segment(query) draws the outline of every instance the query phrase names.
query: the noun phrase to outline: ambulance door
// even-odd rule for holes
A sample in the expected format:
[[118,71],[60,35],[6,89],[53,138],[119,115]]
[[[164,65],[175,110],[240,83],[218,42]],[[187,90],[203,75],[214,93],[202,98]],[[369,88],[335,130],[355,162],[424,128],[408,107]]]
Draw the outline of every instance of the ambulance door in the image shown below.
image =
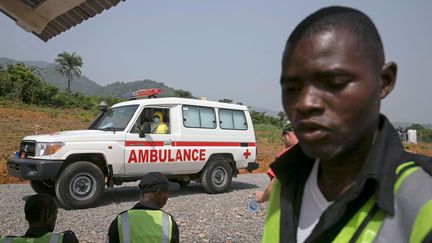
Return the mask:
[[164,107],[145,107],[141,112],[130,131],[126,134],[125,151],[125,172],[130,175],[151,172],[157,172],[170,173],[173,171],[174,165],[173,161],[169,161],[171,142],[171,129],[170,122],[171,112],[170,108]]
[[181,109],[182,115],[181,113],[183,124],[181,124],[182,134],[181,139],[176,139],[174,144],[176,148],[176,161],[181,161],[181,163],[176,163],[175,170],[178,173],[193,174],[199,172],[205,165],[212,151],[216,148],[214,145],[218,145],[218,141],[214,139],[217,132],[216,125],[217,124],[215,110],[213,107],[209,107],[190,105],[183,105]]

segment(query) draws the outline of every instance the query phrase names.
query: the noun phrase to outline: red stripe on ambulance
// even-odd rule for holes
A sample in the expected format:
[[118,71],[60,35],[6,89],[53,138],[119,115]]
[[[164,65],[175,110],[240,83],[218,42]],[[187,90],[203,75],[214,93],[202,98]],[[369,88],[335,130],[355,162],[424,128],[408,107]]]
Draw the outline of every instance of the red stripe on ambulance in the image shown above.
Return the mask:
[[243,146],[241,147],[255,146],[255,143],[251,143],[245,142],[246,143],[238,142],[203,142],[185,141],[179,141],[177,142],[172,142],[172,146],[232,146],[236,147]]

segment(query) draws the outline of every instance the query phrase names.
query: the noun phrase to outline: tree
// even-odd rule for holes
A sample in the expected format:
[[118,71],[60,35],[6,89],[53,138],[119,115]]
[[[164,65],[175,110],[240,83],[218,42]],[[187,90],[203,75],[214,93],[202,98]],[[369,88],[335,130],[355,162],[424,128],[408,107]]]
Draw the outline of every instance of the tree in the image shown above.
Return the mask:
[[224,99],[217,100],[220,102],[225,103],[232,103],[233,101],[234,100],[224,98]]
[[56,70],[63,76],[67,78],[68,82],[67,92],[70,97],[71,87],[71,82],[74,77],[79,78],[80,78],[81,74],[81,72],[80,68],[83,65],[82,58],[74,52],[71,54],[67,52],[63,52],[59,54],[55,60],[57,64]]
[[190,91],[185,91],[187,90],[178,89],[180,90],[176,90],[175,93],[175,97],[184,98],[192,98],[192,95]]
[[279,112],[278,112],[277,116],[281,122],[285,122],[287,120],[287,116],[286,116],[285,112],[281,111]]
[[414,123],[415,124],[410,125],[412,126],[407,127],[407,130],[411,130],[410,129],[414,130],[418,130],[418,131],[426,129],[422,126],[422,125]]

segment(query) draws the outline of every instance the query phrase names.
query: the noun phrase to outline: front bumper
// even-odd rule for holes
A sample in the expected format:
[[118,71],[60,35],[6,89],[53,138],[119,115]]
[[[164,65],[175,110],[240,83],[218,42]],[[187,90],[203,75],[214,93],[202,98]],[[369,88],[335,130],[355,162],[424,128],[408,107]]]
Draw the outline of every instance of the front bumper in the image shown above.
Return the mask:
[[19,158],[15,156],[8,157],[7,166],[9,175],[23,179],[32,180],[51,179],[55,179],[57,175],[61,168],[63,161],[61,160],[43,160],[39,159]]
[[247,169],[246,167],[247,171],[251,172],[252,170],[256,170],[259,166],[259,164],[255,162],[250,162],[249,164],[248,162]]

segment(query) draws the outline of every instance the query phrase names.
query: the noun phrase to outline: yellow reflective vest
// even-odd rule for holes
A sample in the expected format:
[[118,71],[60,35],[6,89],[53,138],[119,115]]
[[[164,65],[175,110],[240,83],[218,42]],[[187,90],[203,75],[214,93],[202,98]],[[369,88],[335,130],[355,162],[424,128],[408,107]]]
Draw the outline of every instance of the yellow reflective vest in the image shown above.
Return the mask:
[[160,210],[136,210],[132,209],[118,215],[117,221],[119,234],[119,238],[121,243],[136,243],[140,242],[153,243],[170,243],[172,236],[172,217],[168,214]]
[[62,243],[63,241],[63,233],[48,233],[38,238],[15,237],[11,237],[7,236],[8,237],[3,237],[0,239],[0,243]]
[[[423,185],[432,185],[432,177],[420,167],[413,162],[406,162],[399,165],[395,171],[397,180],[394,185],[395,215],[391,216],[387,215],[377,207],[374,195],[359,209],[337,235],[333,241],[337,243],[354,242],[364,243],[375,242],[400,242],[421,243],[432,230],[432,188]],[[275,179],[267,210],[262,242],[267,243],[275,243],[280,242],[280,198],[281,182]]]

